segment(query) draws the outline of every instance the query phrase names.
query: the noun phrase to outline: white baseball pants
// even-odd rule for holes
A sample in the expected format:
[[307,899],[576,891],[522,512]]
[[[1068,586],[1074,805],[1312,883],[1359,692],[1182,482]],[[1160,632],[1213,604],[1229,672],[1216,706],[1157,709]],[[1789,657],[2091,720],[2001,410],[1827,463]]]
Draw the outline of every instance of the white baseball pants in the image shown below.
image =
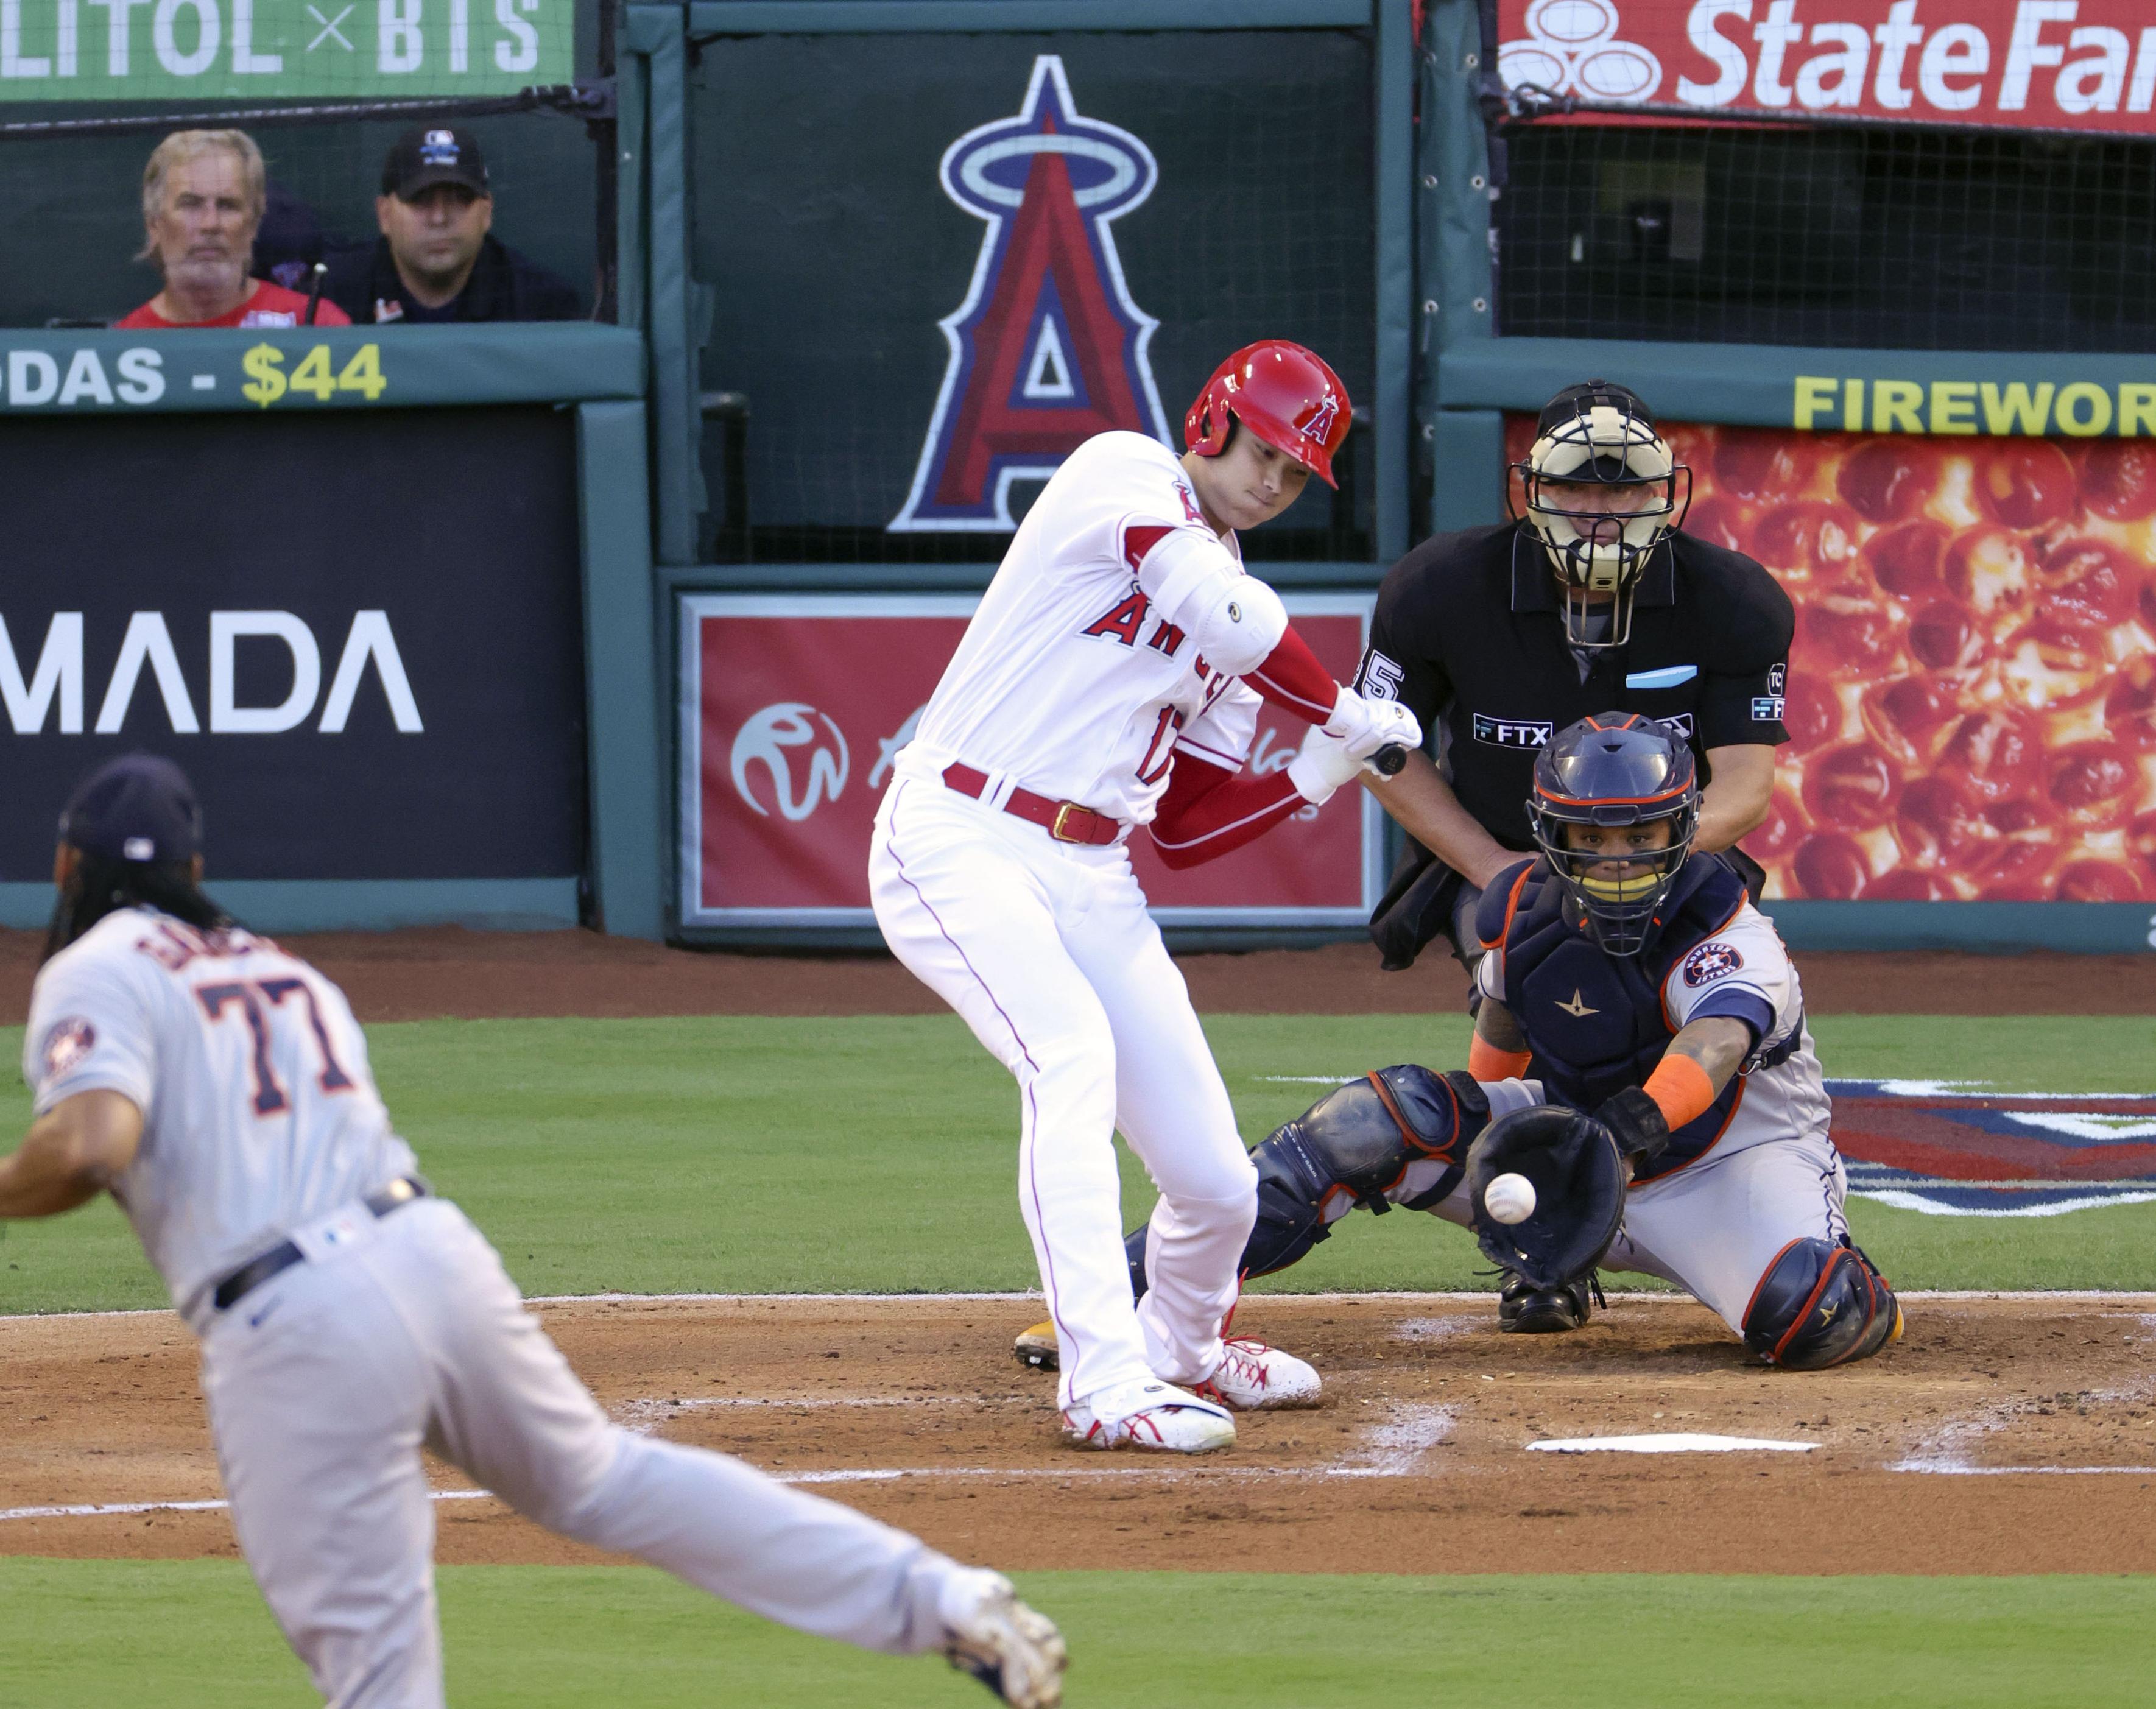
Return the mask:
[[371,1236],[320,1261],[300,1264],[251,1291],[210,1325],[203,1340],[203,1385],[239,1546],[280,1628],[332,1709],[440,1709],[444,1695],[432,1560],[435,1518],[419,1450],[424,1444],[539,1524],[598,1547],[639,1557],[716,1595],[795,1628],[884,1651],[912,1653],[942,1643],[937,1591],[956,1565],[911,1536],[781,1484],[730,1457],[632,1434],[611,1424],[524,1305],[490,1245],[454,1205],[428,1198],[372,1224]]
[[[893,952],[965,1019],[982,1044],[1017,1078],[1020,1096],[1019,1202],[1058,1336],[1062,1406],[1152,1375],[1184,1385],[1208,1378],[1224,1355],[1220,1327],[1236,1299],[1240,1255],[1255,1218],[1256,1176],[1183,978],[1167,953],[1123,849],[1057,843],[1042,829],[921,778],[900,777],[880,808],[869,869],[875,917]],[[1149,1250],[1149,1291],[1134,1309],[1125,1253],[1113,1134],[1119,1129],[1160,1190]]]

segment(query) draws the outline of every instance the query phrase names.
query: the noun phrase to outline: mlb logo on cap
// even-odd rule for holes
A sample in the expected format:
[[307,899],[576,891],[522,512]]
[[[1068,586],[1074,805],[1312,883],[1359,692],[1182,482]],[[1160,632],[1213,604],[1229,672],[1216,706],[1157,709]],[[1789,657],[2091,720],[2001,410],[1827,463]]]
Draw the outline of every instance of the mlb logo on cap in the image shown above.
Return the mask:
[[187,861],[202,851],[202,816],[192,787],[179,767],[167,759],[143,752],[116,758],[94,772],[76,789],[59,821],[59,840],[85,852],[131,862]]

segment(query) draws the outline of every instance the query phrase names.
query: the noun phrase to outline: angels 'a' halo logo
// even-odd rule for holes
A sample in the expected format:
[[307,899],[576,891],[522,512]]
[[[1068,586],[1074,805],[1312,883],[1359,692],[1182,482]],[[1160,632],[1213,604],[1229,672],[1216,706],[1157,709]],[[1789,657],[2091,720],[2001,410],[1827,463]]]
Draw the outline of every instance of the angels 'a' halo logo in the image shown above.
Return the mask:
[[1499,54],[1499,77],[1508,90],[1531,84],[1553,95],[1572,95],[1592,100],[1645,101],[1660,89],[1664,73],[1658,57],[1643,45],[1614,39],[1620,24],[1615,0],[1530,0],[1522,19],[1527,38],[1502,44]]
[[1131,131],[1077,113],[1060,57],[1037,56],[1019,114],[967,131],[944,152],[939,177],[947,197],[987,224],[965,301],[938,324],[949,346],[948,362],[909,495],[891,531],[1012,531],[1008,493],[1014,480],[1046,478],[1084,440],[1109,429],[1137,430],[1172,445],[1147,355],[1156,322],[1130,300],[1110,224],[1147,201],[1158,170],[1147,146]]

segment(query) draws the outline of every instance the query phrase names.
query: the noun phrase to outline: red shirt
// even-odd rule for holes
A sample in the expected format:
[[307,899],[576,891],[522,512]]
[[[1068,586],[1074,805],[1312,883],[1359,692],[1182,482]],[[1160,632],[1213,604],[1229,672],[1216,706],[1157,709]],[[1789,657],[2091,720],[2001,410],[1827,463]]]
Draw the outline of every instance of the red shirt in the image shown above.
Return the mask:
[[[204,327],[294,326],[302,323],[306,306],[306,296],[268,281],[256,281],[252,293],[238,307],[215,319],[193,322],[173,322],[155,311],[153,299],[116,323],[116,328],[164,330]],[[346,313],[326,297],[318,302],[314,324],[319,326],[344,326],[352,324]]]

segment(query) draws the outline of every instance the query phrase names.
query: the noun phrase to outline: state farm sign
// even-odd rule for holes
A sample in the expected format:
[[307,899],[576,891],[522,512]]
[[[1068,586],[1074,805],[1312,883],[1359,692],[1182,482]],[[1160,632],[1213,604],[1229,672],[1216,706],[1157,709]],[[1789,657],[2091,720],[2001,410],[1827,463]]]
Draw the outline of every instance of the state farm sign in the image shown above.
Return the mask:
[[2148,0],[1500,0],[1500,75],[1509,90],[1531,85],[1555,95],[1682,110],[1855,115],[1911,121],[2156,135],[2156,15]]

